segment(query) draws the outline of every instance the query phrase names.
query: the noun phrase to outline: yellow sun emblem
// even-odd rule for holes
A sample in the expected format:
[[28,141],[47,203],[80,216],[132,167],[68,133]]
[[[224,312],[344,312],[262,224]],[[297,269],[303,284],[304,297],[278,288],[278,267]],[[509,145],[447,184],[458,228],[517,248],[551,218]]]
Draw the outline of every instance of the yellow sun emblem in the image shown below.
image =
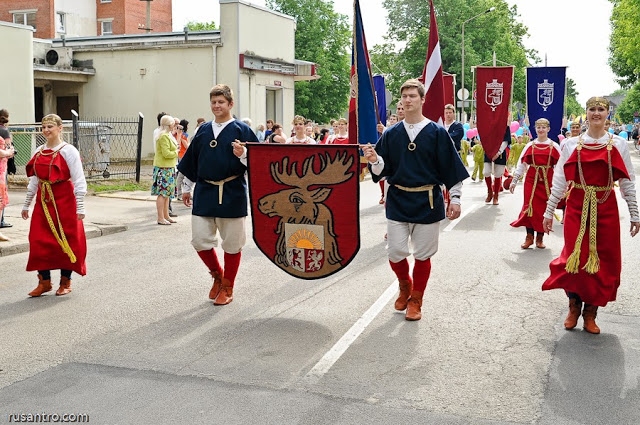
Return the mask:
[[320,240],[317,235],[313,232],[306,229],[299,229],[291,235],[287,241],[287,247],[290,248],[317,249],[322,249],[322,244]]

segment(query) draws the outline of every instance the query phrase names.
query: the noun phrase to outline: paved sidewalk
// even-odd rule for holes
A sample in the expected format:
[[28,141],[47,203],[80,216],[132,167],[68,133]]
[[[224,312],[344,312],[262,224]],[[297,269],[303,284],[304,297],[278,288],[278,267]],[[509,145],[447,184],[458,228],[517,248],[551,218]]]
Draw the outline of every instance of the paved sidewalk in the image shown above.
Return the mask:
[[[155,201],[155,197],[144,191],[136,191],[132,192],[119,192],[105,193],[85,197],[87,216],[84,221],[86,235],[87,239],[108,235],[128,230],[128,224],[139,219],[142,211],[149,210],[149,217],[155,217],[155,205],[144,205],[138,201]],[[1,233],[11,239],[7,242],[0,242],[0,257],[29,251],[28,236],[29,232],[30,220],[24,220],[20,217],[25,195],[24,189],[9,190],[10,205],[5,209],[5,222],[10,223],[13,227],[0,229]]]

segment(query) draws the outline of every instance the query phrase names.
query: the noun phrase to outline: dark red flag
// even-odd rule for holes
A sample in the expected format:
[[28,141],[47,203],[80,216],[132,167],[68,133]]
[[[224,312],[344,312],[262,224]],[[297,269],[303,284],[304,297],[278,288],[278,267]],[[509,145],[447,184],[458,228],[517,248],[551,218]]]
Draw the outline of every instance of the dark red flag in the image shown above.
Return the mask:
[[425,102],[423,105],[423,115],[431,120],[443,124],[443,119],[445,102],[444,101],[444,89],[442,64],[439,41],[438,30],[433,2],[433,0],[430,0],[430,17],[429,42],[426,60],[423,72],[421,79],[424,83],[426,91]]
[[512,97],[513,67],[479,67],[476,70],[477,110],[477,126],[480,139],[484,150],[488,157],[492,158],[498,151],[503,141],[506,129],[509,124],[509,111]]

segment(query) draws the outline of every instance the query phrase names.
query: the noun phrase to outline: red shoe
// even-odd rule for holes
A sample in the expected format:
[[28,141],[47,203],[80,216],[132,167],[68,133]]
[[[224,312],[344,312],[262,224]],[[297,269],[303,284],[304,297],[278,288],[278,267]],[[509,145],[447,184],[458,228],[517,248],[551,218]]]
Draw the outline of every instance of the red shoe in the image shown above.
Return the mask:
[[[233,301],[233,287],[225,285],[226,286],[222,286],[218,295],[214,301],[214,305],[226,305]],[[227,282],[225,283],[228,283],[228,279]]]
[[411,297],[408,302],[405,316],[405,320],[410,321],[416,321],[421,320],[422,316],[421,312],[421,308],[423,299],[423,292],[415,291],[411,291]]
[[222,279],[223,277],[221,272],[220,272],[214,271],[216,272],[210,272],[213,278],[213,284],[211,289],[210,290],[209,295],[209,299],[214,300],[215,300],[219,293],[222,285]]
[[66,295],[72,291],[71,286],[71,279],[68,278],[63,276],[60,281],[60,285],[57,291],[56,292],[56,296],[61,296]]
[[407,309],[408,302],[411,295],[412,287],[412,283],[411,279],[407,280],[399,280],[399,295],[396,301],[395,300],[394,308],[399,311],[403,311],[403,310]]
[[39,282],[37,287],[28,294],[31,297],[39,297],[44,293],[48,292],[52,290],[51,282],[50,279],[46,280],[43,280],[41,275],[39,273],[38,276]]

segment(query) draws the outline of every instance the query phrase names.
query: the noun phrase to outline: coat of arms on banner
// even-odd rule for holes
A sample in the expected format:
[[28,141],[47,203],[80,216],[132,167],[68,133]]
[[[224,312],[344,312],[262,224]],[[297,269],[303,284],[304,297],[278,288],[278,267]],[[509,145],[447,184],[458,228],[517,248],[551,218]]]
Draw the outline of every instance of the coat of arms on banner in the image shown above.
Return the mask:
[[537,100],[539,105],[542,106],[544,111],[547,111],[547,108],[553,103],[554,95],[554,83],[549,83],[548,79],[544,79],[542,83],[537,83],[537,95],[538,93]]
[[359,248],[359,153],[357,145],[294,145],[248,144],[249,187],[254,240],[259,249],[278,267],[293,276],[304,279],[316,279],[328,276],[344,268],[355,256]]
[[494,81],[486,83],[485,101],[492,109],[492,111],[495,111],[497,106],[501,104],[503,99],[503,89],[504,83],[499,83],[496,78],[492,80]]

